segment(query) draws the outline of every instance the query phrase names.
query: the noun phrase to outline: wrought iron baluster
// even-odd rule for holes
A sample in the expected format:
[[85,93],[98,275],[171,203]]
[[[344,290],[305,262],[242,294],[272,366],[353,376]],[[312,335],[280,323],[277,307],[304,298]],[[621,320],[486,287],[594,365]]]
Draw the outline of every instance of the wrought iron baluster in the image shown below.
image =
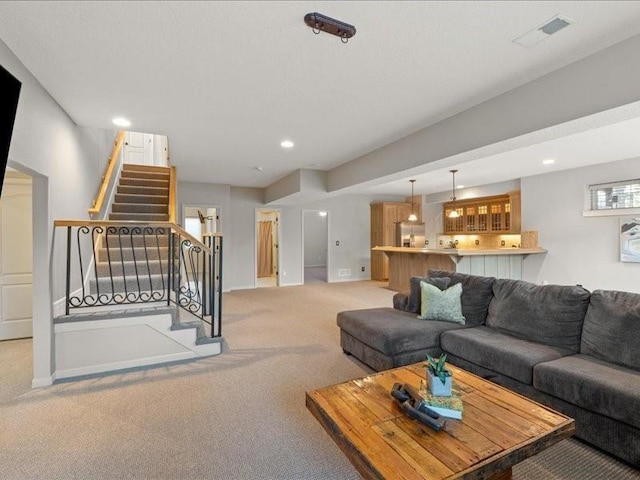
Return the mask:
[[222,310],[222,293],[223,271],[223,237],[221,236],[216,238],[219,240],[219,248],[217,249],[219,257],[218,266],[218,309],[217,324],[218,328],[217,331],[217,335],[219,338],[222,334],[221,330]]
[[102,228],[98,226],[99,227],[94,227],[91,231],[91,245],[94,258],[93,266],[96,292],[96,300],[94,304],[99,303],[100,299],[100,288],[98,270],[98,258],[96,258],[96,253],[98,253],[96,249],[96,232],[99,236],[102,232]]
[[69,316],[70,310],[70,287],[71,265],[71,261],[70,257],[71,253],[71,247],[72,239],[71,241],[72,231],[72,227],[68,225],[67,230],[67,250],[66,281],[66,295],[65,314]]
[[86,295],[84,281],[84,268],[82,259],[81,238],[81,234],[85,234],[89,232],[89,228],[85,226],[82,226],[77,228],[76,235],[76,240],[78,251],[78,259],[80,272],[81,288],[81,297],[79,298],[75,296],[74,297],[70,297],[69,301],[70,305],[74,307],[78,307],[85,303],[86,299]]
[[139,232],[141,230],[137,227],[133,227],[129,232],[130,245],[132,256],[134,269],[137,288],[137,293],[135,292],[127,293],[127,301],[133,303],[138,299],[142,300],[142,292],[139,275],[138,264],[136,255],[135,250],[134,239],[133,237],[135,232]]
[[[117,227],[108,227],[106,231],[105,238],[106,249],[107,257],[107,262],[109,271],[109,275],[111,287],[111,299],[104,304],[113,303],[122,303],[120,300],[121,294],[117,293],[115,288],[113,270],[111,255],[111,248],[109,244],[109,234],[117,234]],[[122,276],[125,277],[125,272],[123,266]]]

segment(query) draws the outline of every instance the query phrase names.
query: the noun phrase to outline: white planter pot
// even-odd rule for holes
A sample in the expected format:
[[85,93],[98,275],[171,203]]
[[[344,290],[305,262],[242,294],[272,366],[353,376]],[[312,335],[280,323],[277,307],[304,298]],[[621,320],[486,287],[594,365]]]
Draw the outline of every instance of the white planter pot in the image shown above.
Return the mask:
[[431,372],[427,371],[427,379],[430,391],[432,395],[437,396],[451,396],[452,384],[452,376],[447,376],[444,385],[438,376],[432,376]]

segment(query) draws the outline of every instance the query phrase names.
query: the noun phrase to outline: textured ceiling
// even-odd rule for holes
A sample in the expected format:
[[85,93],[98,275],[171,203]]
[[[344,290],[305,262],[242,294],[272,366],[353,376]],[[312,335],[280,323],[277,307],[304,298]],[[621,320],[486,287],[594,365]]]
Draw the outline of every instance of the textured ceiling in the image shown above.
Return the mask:
[[[84,126],[111,128],[110,119],[121,115],[132,119],[132,130],[168,135],[172,158],[182,180],[265,187],[297,168],[331,169],[412,132],[632,36],[640,33],[640,2],[396,2],[89,2],[0,2],[0,36],[74,120]],[[305,14],[314,10],[355,25],[358,34],[345,45],[329,34],[314,35],[302,20]],[[513,39],[560,13],[577,22],[534,48],[526,49],[512,43]],[[287,137],[297,145],[286,152],[278,145]],[[379,192],[396,193],[401,187],[380,187]],[[440,183],[448,183],[446,170]]]

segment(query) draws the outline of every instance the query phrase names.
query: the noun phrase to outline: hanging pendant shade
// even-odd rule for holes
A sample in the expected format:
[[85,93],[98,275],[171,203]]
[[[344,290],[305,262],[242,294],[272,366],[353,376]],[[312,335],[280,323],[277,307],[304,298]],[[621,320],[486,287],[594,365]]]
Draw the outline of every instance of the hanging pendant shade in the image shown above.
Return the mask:
[[451,196],[452,204],[452,209],[450,213],[448,214],[448,218],[458,218],[459,216],[456,206],[455,201],[456,203],[455,188],[455,175],[458,170],[457,169],[453,169],[449,171],[452,173],[452,183],[453,181],[452,188],[452,198]]
[[411,184],[411,213],[408,218],[408,221],[413,222],[417,221],[417,217],[414,211],[414,187],[415,179],[411,179],[413,180],[410,180]]

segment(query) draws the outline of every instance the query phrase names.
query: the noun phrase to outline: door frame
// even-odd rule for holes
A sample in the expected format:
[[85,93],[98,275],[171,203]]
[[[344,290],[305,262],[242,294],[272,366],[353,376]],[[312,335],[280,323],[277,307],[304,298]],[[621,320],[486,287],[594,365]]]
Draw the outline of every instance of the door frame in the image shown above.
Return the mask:
[[42,387],[52,385],[55,380],[55,365],[52,298],[53,286],[52,272],[55,248],[53,232],[50,231],[49,206],[49,177],[8,158],[7,165],[23,173],[32,176],[32,242],[33,280],[32,299],[33,350],[32,354],[33,368],[32,388]]
[[281,286],[282,268],[282,256],[281,252],[282,236],[282,212],[280,208],[276,208],[256,207],[255,209],[253,233],[254,241],[254,271],[253,280],[254,288],[258,288],[258,279],[257,275],[258,271],[258,227],[257,229],[258,221],[258,213],[267,211],[270,212],[275,212],[277,216],[277,226],[276,231],[278,248],[277,249],[277,266],[276,285],[277,287]]
[[326,276],[325,283],[331,283],[329,280],[329,276],[331,261],[330,236],[330,220],[331,214],[329,210],[321,209],[303,209],[301,213],[301,283],[304,285],[305,261],[305,212],[326,212],[327,235],[326,242],[327,253]]

